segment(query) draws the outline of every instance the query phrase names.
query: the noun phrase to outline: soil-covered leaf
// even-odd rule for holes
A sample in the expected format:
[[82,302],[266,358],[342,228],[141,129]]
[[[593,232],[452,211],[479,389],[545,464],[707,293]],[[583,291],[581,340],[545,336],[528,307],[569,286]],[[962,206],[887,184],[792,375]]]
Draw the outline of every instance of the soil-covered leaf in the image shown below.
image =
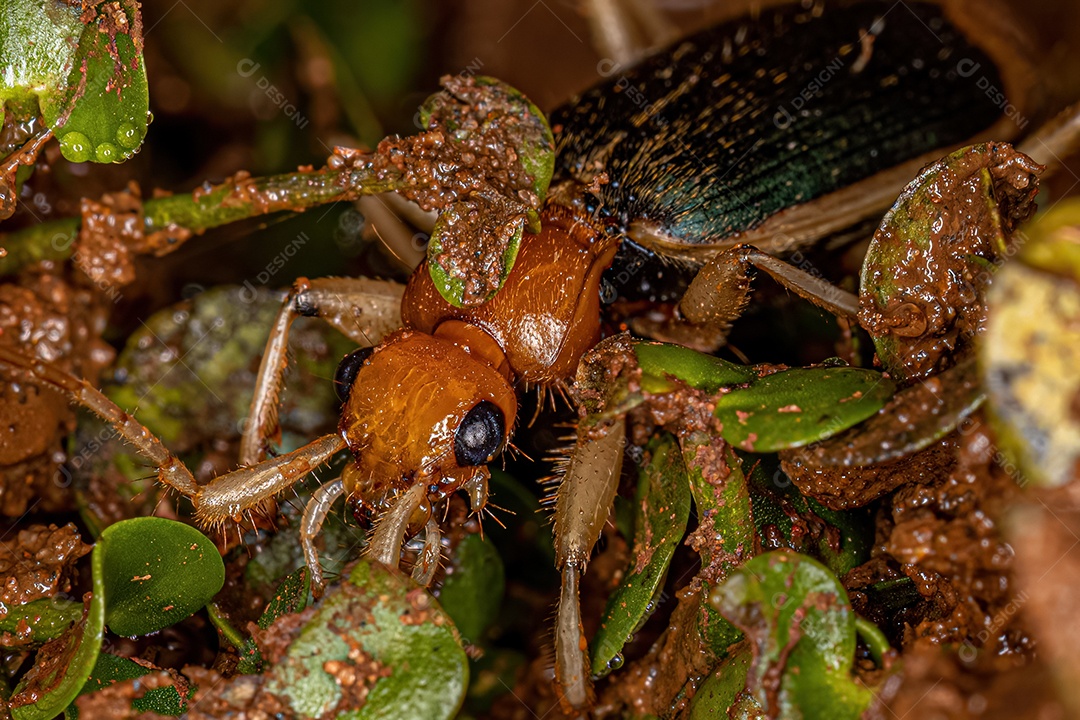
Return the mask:
[[[331,591],[267,678],[266,690],[287,700],[293,712],[300,718],[322,717],[329,713],[354,720],[377,718],[453,718],[464,698],[468,682],[468,663],[451,620],[431,595],[400,573],[362,559],[353,569],[347,581]],[[339,681],[347,672],[354,680],[346,685]]]
[[7,608],[7,612],[0,619],[0,647],[13,647],[44,642],[56,638],[82,617],[82,604],[77,602],[57,597],[40,599]]
[[748,687],[771,717],[784,718],[824,717],[856,720],[868,706],[873,696],[870,690],[856,681],[851,674],[856,644],[855,616],[849,604],[846,592],[837,578],[816,560],[790,551],[780,550],[757,556],[731,575],[711,596],[712,605],[743,631],[753,644],[754,656],[748,675]]
[[68,632],[54,639],[39,649],[33,666],[21,679],[9,699],[9,709],[13,720],[50,720],[62,712],[78,694],[92,670],[99,655],[104,632],[105,610],[104,576],[101,570],[102,556],[95,550],[92,558],[93,574],[93,592],[81,621]]
[[[501,81],[485,77],[470,78],[448,77],[442,80],[444,90],[430,97],[421,108],[419,119],[432,143],[437,139],[440,166],[455,167],[455,177],[444,180],[445,188],[433,198],[431,178],[413,183],[401,192],[425,205],[442,209],[428,248],[428,265],[431,276],[442,297],[455,306],[477,305],[491,298],[504,283],[514,265],[523,230],[539,231],[538,215],[554,169],[554,139],[544,114],[520,92]],[[491,153],[496,147],[504,150],[497,157]]]
[[223,562],[214,544],[198,530],[179,522],[157,517],[143,517],[115,523],[104,531],[94,551],[95,558],[100,557],[107,603],[106,621],[111,631],[123,636],[145,635],[174,624],[204,606],[223,586],[225,573]]
[[925,167],[904,190],[884,218],[867,251],[860,278],[860,323],[871,335],[881,364],[899,383],[923,378],[948,367],[969,350],[986,317],[985,293],[996,270],[1013,251],[1012,231],[1034,213],[1040,166],[1005,143],[986,143],[962,148]]
[[702,433],[696,433],[682,440],[683,457],[689,472],[691,494],[693,498],[699,525],[687,543],[701,556],[701,572],[700,611],[696,613],[698,634],[706,650],[717,659],[723,658],[731,645],[741,638],[740,631],[721,616],[709,603],[709,596],[714,586],[722,582],[754,552],[755,540],[748,483],[742,472],[739,459],[733,450],[722,441]]
[[[80,692],[79,696],[97,691],[119,682],[136,679],[160,670],[140,664],[128,658],[105,653],[100,653],[88,679]],[[143,695],[132,699],[131,706],[136,711],[153,713],[164,716],[178,716],[185,712],[188,700],[174,684],[146,689]],[[73,702],[65,711],[65,720],[75,720],[80,717],[76,706]]]

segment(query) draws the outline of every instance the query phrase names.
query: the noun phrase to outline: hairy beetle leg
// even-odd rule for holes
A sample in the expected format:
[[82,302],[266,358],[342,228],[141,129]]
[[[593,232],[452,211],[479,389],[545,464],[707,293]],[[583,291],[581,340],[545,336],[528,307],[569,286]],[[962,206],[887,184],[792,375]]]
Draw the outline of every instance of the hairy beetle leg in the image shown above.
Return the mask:
[[556,681],[561,691],[560,701],[566,708],[579,710],[589,705],[593,697],[587,655],[587,643],[582,628],[577,585],[609,514],[618,485],[625,442],[625,418],[620,417],[610,422],[594,425],[579,422],[577,444],[573,450],[557,493],[554,526],[554,540],[557,567],[561,570],[563,585],[558,608],[555,636],[556,664]]
[[857,296],[841,289],[822,279],[751,246],[740,245],[717,254],[700,270],[683,297],[679,307],[684,318],[693,323],[708,324],[725,329],[741,315],[749,300],[751,267],[765,272],[782,285],[807,300],[839,317],[857,318],[859,305]]
[[344,439],[335,434],[326,435],[294,451],[250,467],[244,467],[217,477],[205,485],[197,485],[189,469],[174,455],[146,427],[87,382],[71,375],[46,362],[22,354],[8,347],[0,346],[0,367],[29,376],[68,394],[72,400],[92,411],[115,428],[121,437],[131,443],[141,455],[157,468],[159,481],[189,498],[195,507],[197,522],[204,527],[216,526],[228,521],[241,519],[244,513],[257,508],[294,484],[346,447]]
[[255,389],[241,443],[240,464],[249,465],[259,462],[266,454],[268,438],[277,432],[279,398],[287,365],[288,335],[293,321],[300,316],[319,317],[361,346],[375,345],[387,334],[401,326],[400,307],[404,287],[398,283],[360,278],[322,278],[311,280],[303,278],[297,280],[276,316],[258,371]]
[[115,428],[120,436],[129,442],[158,469],[159,480],[168,486],[189,497],[194,497],[200,491],[190,471],[149,430],[85,380],[76,377],[43,360],[24,354],[6,345],[0,345],[0,366],[5,367],[12,374],[22,374],[67,394],[74,402],[85,407]]

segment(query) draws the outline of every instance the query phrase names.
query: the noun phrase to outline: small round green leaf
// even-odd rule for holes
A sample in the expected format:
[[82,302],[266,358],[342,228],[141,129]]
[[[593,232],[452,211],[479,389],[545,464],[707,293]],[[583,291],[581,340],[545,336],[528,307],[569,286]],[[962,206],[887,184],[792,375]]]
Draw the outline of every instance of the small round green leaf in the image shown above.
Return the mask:
[[157,517],[142,517],[119,522],[105,529],[94,551],[96,557],[101,556],[104,587],[107,597],[106,623],[115,634],[129,637],[148,634],[179,622],[205,605],[222,588],[224,581],[224,565],[214,544],[198,530],[179,522]]
[[[756,647],[749,673],[749,686],[754,688],[757,700],[772,718],[823,717],[856,720],[868,706],[873,697],[871,690],[858,683],[851,674],[856,646],[855,616],[850,607],[846,591],[836,577],[817,561],[793,552],[781,550],[759,555],[735,572],[711,594],[711,603],[726,618],[739,627]],[[767,688],[776,682],[768,679],[780,676],[778,692],[768,692]]]
[[[401,573],[362,559],[351,572],[348,580],[326,596],[314,615],[290,646],[285,657],[273,667],[263,689],[287,701],[297,718],[335,717],[356,720],[411,718],[454,718],[465,696],[469,675],[468,662],[450,619],[430,594]],[[345,669],[363,662],[363,677],[375,680],[365,696],[358,696],[355,689],[347,695],[330,669],[337,667]]]

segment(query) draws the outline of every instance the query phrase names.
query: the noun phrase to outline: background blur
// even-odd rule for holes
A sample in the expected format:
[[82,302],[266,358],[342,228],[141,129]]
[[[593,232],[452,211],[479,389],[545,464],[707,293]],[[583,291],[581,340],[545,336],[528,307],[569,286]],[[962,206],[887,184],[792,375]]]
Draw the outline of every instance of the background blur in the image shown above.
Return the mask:
[[[464,72],[496,76],[526,92],[545,112],[603,78],[597,68],[603,57],[594,45],[583,0],[322,0],[314,4],[291,0],[151,0],[143,4],[145,53],[154,119],[141,154],[121,166],[69,165],[52,148],[50,169],[30,181],[50,202],[35,208],[37,217],[77,215],[78,198],[121,188],[134,178],[147,196],[155,189],[182,192],[244,170],[256,175],[289,171],[300,165],[322,165],[334,145],[371,146],[388,133],[413,133],[416,107],[437,88],[439,76]],[[296,276],[353,273],[403,279],[407,269],[380,250],[357,210],[340,204],[293,217],[253,221],[211,232],[167,258],[142,260],[139,286],[127,289],[115,315],[114,340],[125,336],[140,316],[211,285],[252,277],[302,231],[318,248],[306,248],[270,285],[285,286]],[[1033,44],[1044,61],[1046,81],[1067,97],[1080,99],[1080,2],[1054,0],[1005,0],[1032,29]],[[617,0],[611,4],[650,3],[679,35],[762,5],[761,0]],[[977,12],[988,12],[986,1],[970,0]]]

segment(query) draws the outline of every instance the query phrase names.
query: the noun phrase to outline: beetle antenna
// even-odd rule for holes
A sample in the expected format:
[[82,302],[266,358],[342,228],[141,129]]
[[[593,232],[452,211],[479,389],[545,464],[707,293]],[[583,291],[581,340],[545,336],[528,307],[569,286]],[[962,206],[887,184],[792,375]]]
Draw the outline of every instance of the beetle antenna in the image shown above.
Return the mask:
[[737,356],[741,363],[745,365],[752,365],[747,355],[736,346],[731,344],[726,345],[730,351]]

